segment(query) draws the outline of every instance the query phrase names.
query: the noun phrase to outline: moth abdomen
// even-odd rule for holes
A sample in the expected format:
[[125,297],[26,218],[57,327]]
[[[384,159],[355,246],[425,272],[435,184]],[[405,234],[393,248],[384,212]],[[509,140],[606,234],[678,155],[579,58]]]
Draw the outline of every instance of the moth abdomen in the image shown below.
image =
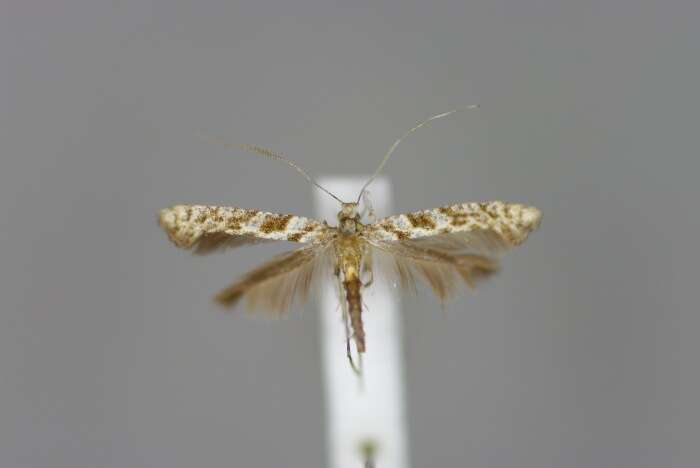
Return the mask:
[[348,311],[354,339],[359,353],[365,353],[365,337],[362,318],[361,280],[355,274],[345,279],[343,284],[346,294],[346,298],[348,305]]

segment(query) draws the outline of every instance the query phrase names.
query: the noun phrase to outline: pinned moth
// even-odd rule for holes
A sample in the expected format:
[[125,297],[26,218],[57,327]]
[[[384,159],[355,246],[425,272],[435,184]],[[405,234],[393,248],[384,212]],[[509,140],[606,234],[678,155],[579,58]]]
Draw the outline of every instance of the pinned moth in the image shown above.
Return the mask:
[[500,254],[522,243],[540,223],[542,213],[534,207],[497,201],[482,203],[462,203],[376,219],[368,206],[369,222],[363,223],[359,205],[369,186],[382,169],[400,142],[407,136],[430,121],[450,115],[460,108],[427,118],[408,131],[391,146],[375,172],[364,185],[355,201],[344,202],[319,184],[298,165],[276,153],[256,146],[242,146],[245,150],[286,163],[295,169],[310,182],[341,203],[336,226],[312,218],[231,207],[196,205],[177,205],[160,211],[159,222],[175,245],[200,255],[253,243],[281,240],[305,244],[302,248],[283,253],[248,273],[215,296],[216,302],[230,309],[245,297],[250,308],[282,313],[296,300],[304,302],[312,286],[323,277],[332,274],[337,281],[342,314],[348,333],[346,342],[348,359],[355,370],[350,350],[351,337],[360,356],[367,349],[362,319],[362,292],[372,283],[374,263],[381,257],[389,267],[385,273],[393,276],[401,287],[415,292],[417,282],[425,282],[442,302],[455,295],[461,283],[469,287],[497,272]]

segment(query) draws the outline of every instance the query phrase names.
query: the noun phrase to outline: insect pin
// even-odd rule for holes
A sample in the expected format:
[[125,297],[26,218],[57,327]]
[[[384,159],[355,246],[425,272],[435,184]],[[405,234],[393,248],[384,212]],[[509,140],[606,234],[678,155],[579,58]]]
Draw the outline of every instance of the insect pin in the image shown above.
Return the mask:
[[461,108],[427,118],[406,132],[392,144],[376,170],[360,191],[356,200],[345,202],[320,185],[299,165],[277,153],[257,146],[237,147],[291,166],[311,183],[340,203],[336,225],[306,217],[225,206],[199,205],[177,205],[160,210],[159,223],[177,247],[191,250],[196,254],[206,254],[248,244],[280,240],[303,244],[301,248],[283,253],[247,273],[215,296],[215,301],[229,309],[245,298],[250,309],[261,309],[281,314],[295,301],[304,302],[314,284],[333,274],[341,294],[339,298],[347,331],[346,348],[351,367],[356,370],[350,350],[351,337],[359,356],[367,350],[362,318],[363,307],[362,293],[373,281],[375,263],[386,266],[384,273],[404,289],[415,292],[417,282],[426,282],[441,302],[453,297],[463,284],[471,288],[480,280],[487,278],[498,271],[500,254],[525,241],[529,234],[539,226],[542,214],[538,209],[521,204],[498,201],[453,204],[436,208],[395,215],[376,220],[372,212],[368,223],[363,223],[359,205],[369,186],[381,171],[400,142],[407,136],[430,121],[451,115]]

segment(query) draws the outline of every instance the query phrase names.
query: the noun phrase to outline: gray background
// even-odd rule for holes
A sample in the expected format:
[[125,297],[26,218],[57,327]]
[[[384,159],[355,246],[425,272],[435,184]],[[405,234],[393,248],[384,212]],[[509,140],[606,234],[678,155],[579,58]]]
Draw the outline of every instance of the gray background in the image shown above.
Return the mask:
[[248,268],[288,246],[259,246],[198,259],[171,246],[154,222],[157,209],[176,203],[213,203],[313,215],[311,188],[286,167],[198,140],[196,130],[283,151],[316,174],[364,174],[372,171],[394,138],[423,117],[477,101],[483,108],[434,123],[405,141],[385,170],[395,185],[396,212],[460,201],[502,199],[536,204],[546,214],[540,231],[506,259],[503,274],[475,294],[456,301],[443,314],[428,293],[404,302],[411,453],[414,467],[692,467],[700,460],[698,267],[700,106],[699,3],[692,1],[575,1],[527,0],[458,2],[186,1],[2,1],[0,8],[0,296],[0,467],[320,467],[325,465],[323,399],[316,312],[310,307],[279,323],[220,314],[209,297]]

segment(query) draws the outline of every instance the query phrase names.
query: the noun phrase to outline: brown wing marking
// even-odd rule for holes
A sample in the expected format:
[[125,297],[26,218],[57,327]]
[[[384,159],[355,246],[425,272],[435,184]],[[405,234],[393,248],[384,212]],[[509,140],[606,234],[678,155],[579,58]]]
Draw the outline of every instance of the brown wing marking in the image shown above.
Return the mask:
[[316,279],[321,277],[327,266],[327,246],[318,245],[303,248],[281,254],[264,264],[246,274],[236,282],[216,295],[215,301],[228,308],[235,306],[244,296],[247,300],[248,310],[259,308],[274,313],[280,314],[286,311],[296,299],[303,303],[307,298],[310,290]]
[[205,254],[224,249],[254,243],[277,240],[317,243],[323,241],[327,233],[327,225],[316,220],[292,215],[270,213],[231,207],[223,207],[199,205],[177,205],[160,211],[159,223],[176,246],[186,249],[193,249],[194,253]]

